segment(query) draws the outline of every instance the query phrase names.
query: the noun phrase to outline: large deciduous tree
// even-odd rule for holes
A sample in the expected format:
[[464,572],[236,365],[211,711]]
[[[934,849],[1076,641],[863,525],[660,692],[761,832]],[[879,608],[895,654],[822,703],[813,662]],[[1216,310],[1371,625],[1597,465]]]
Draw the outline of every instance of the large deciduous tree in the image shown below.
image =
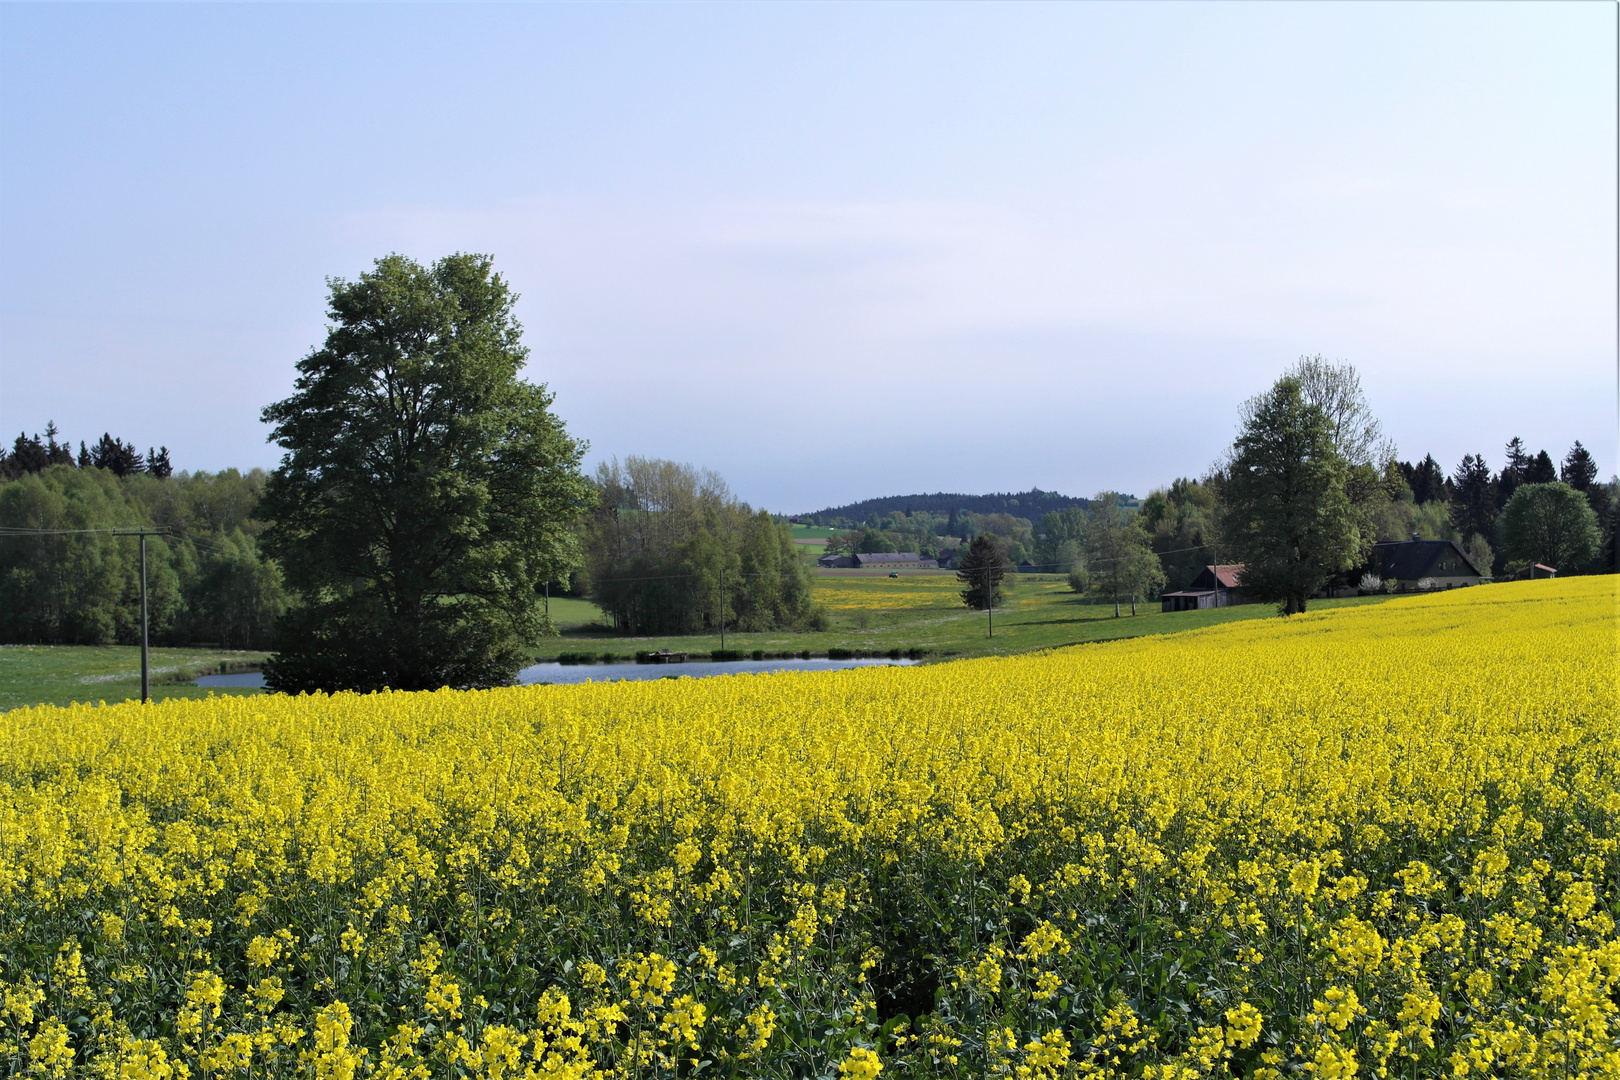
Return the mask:
[[1226,488],[1225,543],[1243,567],[1243,590],[1258,599],[1277,602],[1283,615],[1304,612],[1307,599],[1325,586],[1332,575],[1353,565],[1368,546],[1357,527],[1357,515],[1346,492],[1349,467],[1335,447],[1332,428],[1322,408],[1305,401],[1298,379],[1285,375],[1268,392],[1246,403],[1243,430],[1235,443]]
[[1127,514],[1117,493],[1105,491],[1095,495],[1089,503],[1085,528],[1086,560],[1092,589],[1113,602],[1115,617],[1119,617],[1122,599],[1130,600],[1135,615],[1135,597],[1158,590],[1165,583],[1165,574],[1159,558],[1152,550],[1151,539],[1139,515]]
[[270,522],[263,539],[303,602],[280,619],[276,652],[267,666],[267,685],[285,691],[499,685],[511,682],[536,638],[548,631],[539,590],[543,583],[565,577],[582,559],[573,524],[594,496],[578,467],[583,450],[550,410],[552,394],[518,377],[528,357],[512,309],[515,298],[486,255],[456,254],[425,267],[396,254],[379,260],[358,281],[331,280],[326,343],[299,362],[295,393],[262,412],[285,456],[267,486],[259,514]]
[[1527,563],[1540,563],[1565,571],[1578,570],[1590,562],[1597,553],[1602,538],[1598,519],[1583,495],[1567,483],[1525,483],[1515,491],[1504,512],[1502,529],[1504,542],[1509,556]]
[[1380,423],[1374,416],[1362,390],[1359,375],[1353,365],[1331,363],[1317,356],[1302,356],[1284,375],[1297,381],[1302,398],[1322,411],[1335,451],[1351,466],[1371,466],[1379,472],[1394,455],[1393,448],[1383,436]]

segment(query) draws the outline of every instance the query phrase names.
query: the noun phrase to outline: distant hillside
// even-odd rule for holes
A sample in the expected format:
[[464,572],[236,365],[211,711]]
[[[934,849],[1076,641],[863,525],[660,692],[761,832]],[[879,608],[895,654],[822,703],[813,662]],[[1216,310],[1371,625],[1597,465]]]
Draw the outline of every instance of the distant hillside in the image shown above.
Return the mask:
[[798,516],[801,521],[811,517],[824,522],[840,518],[859,523],[874,514],[880,517],[898,511],[909,513],[923,511],[946,515],[954,511],[983,514],[1003,513],[1038,522],[1044,514],[1072,507],[1087,507],[1088,500],[1036,489],[1022,493],[1000,493],[981,495],[946,493],[922,494],[874,498]]

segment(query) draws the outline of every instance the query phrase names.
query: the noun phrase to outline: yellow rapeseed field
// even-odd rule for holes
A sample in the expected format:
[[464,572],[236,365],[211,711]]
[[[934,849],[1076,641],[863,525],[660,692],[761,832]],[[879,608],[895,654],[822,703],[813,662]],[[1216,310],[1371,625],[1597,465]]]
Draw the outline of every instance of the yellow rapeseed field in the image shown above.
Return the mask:
[[58,1077],[877,1077],[1620,1077],[1620,890],[1616,578],[1511,584],[1030,656],[923,667],[468,692],[256,698],[11,711],[0,721],[0,1074]]
[[[913,610],[921,608],[936,608],[946,611],[962,612],[966,610],[961,595],[965,586],[952,574],[918,574],[892,579],[883,577],[824,575],[814,579],[814,600],[831,610]],[[1033,581],[1010,573],[1005,581],[1006,595],[1004,606],[1012,608],[1027,606],[1042,596],[1053,593],[1071,594],[1071,590],[1065,582],[1049,580]]]
[[964,587],[953,574],[920,574],[891,579],[886,578],[826,575],[816,577],[814,584],[815,602],[834,610],[876,609],[891,610],[933,608],[965,610],[960,593]]

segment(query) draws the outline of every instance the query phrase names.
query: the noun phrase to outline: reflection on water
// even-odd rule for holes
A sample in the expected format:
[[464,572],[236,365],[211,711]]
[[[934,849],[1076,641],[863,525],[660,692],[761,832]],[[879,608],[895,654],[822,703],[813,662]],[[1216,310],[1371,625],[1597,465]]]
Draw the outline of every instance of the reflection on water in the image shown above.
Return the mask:
[[262,672],[241,673],[203,676],[194,681],[197,686],[210,688],[231,687],[237,688],[248,687],[264,687],[264,677]]
[[825,671],[870,666],[904,666],[917,663],[908,659],[794,659],[750,660],[723,662],[704,661],[669,664],[618,663],[587,665],[536,664],[519,672],[518,681],[523,684],[546,683],[556,684],[610,681],[620,679],[649,679],[744,674],[760,674],[785,671]]
[[[722,662],[703,661],[669,664],[641,664],[630,662],[587,665],[536,664],[519,671],[517,681],[521,684],[571,684],[629,679],[635,680],[744,674],[760,674],[785,671],[826,671],[871,666],[908,666],[918,661],[908,659],[794,659],[749,660]],[[264,687],[264,678],[261,672],[203,676],[194,681],[197,686],[207,688],[236,687]]]

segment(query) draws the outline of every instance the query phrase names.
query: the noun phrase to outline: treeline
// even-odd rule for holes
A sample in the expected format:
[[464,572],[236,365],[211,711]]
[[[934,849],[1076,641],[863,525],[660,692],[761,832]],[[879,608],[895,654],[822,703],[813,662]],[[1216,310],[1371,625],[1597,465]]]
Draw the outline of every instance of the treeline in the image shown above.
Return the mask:
[[[1598,536],[1591,557],[1577,564],[1556,567],[1563,574],[1616,571],[1615,533],[1620,514],[1620,483],[1598,481],[1598,467],[1590,453],[1577,439],[1557,467],[1545,449],[1531,456],[1517,437],[1507,443],[1503,470],[1492,473],[1483,455],[1467,454],[1449,476],[1430,454],[1415,464],[1390,458],[1376,485],[1367,485],[1359,500],[1368,525],[1363,532],[1372,541],[1418,539],[1456,541],[1486,576],[1511,577],[1525,573],[1532,557],[1509,543],[1507,510],[1516,491],[1529,485],[1562,484],[1579,493],[1591,510]],[[1169,589],[1183,589],[1221,549],[1219,523],[1225,472],[1216,471],[1200,480],[1182,478],[1151,494],[1142,504],[1143,521],[1164,564]]]
[[[1265,458],[1255,447],[1234,446],[1232,457],[1200,480],[1180,479],[1149,496],[1142,508],[1143,524],[1163,562],[1169,588],[1184,588],[1210,561],[1239,562],[1269,535],[1279,535],[1286,527],[1266,501],[1234,490],[1236,480],[1251,488],[1259,477],[1295,472],[1322,476],[1320,502],[1311,512],[1334,524],[1339,536],[1329,545],[1318,535],[1304,538],[1336,553],[1320,563],[1336,586],[1353,586],[1377,572],[1369,558],[1374,542],[1414,539],[1456,541],[1483,575],[1506,579],[1524,575],[1535,561],[1553,565],[1562,575],[1617,571],[1615,528],[1620,519],[1620,481],[1599,482],[1599,465],[1578,439],[1557,464],[1545,449],[1531,454],[1519,437],[1507,442],[1502,470],[1493,473],[1482,454],[1467,454],[1449,475],[1431,454],[1414,463],[1399,459],[1380,433],[1352,367],[1325,364],[1318,358],[1302,358],[1270,391],[1245,405],[1246,439],[1270,430],[1277,444]],[[1267,409],[1271,428],[1259,423]]]
[[[1522,576],[1533,562],[1550,560],[1563,575],[1618,570],[1615,535],[1620,515],[1620,481],[1599,482],[1599,465],[1577,440],[1557,463],[1545,449],[1532,454],[1518,437],[1507,442],[1502,470],[1493,473],[1482,454],[1468,454],[1449,475],[1431,454],[1414,463],[1398,459],[1371,412],[1353,367],[1305,356],[1270,391],[1245,404],[1242,420],[1251,427],[1265,408],[1282,409],[1290,418],[1274,434],[1280,443],[1260,465],[1245,459],[1235,443],[1226,460],[1200,479],[1180,478],[1138,503],[1129,496],[1106,492],[1033,519],[1011,515],[919,510],[878,513],[828,540],[829,553],[915,551],[928,558],[963,549],[981,535],[995,538],[996,558],[1070,576],[1076,589],[1118,598],[1184,588],[1211,562],[1238,562],[1267,536],[1285,533],[1290,526],[1273,513],[1234,512],[1234,480],[1246,485],[1265,472],[1330,475],[1321,511],[1340,533],[1332,573],[1335,587],[1354,585],[1375,569],[1369,560],[1376,541],[1455,540],[1485,576]],[[1285,407],[1272,400],[1286,381],[1297,399]],[[1157,573],[1139,558],[1143,546],[1157,557]]]
[[52,465],[66,465],[83,469],[94,468],[105,469],[120,477],[144,472],[160,479],[166,479],[173,473],[167,446],[149,450],[143,458],[132,443],[126,443],[105,432],[93,447],[81,440],[76,456],[68,442],[58,442],[59,431],[53,421],[47,424],[44,436],[19,433],[9,451],[0,445],[0,480],[18,478],[24,475],[41,472]]
[[[289,603],[278,566],[260,554],[257,539],[262,525],[252,517],[267,478],[262,471],[160,474],[145,468],[119,474],[105,466],[59,461],[40,468],[27,468],[0,483],[0,640],[9,643],[103,644],[139,642],[139,541],[114,530],[147,529],[164,531],[147,539],[149,622],[153,642],[172,645],[206,644],[226,648],[268,648],[276,619]],[[18,460],[16,452],[5,456],[8,465]],[[48,454],[55,438],[42,442]]]
[[942,517],[961,515],[985,516],[1002,515],[1021,518],[1026,521],[1037,520],[1046,514],[1074,507],[1085,507],[1087,500],[1032,488],[1029,492],[977,495],[942,493],[884,497],[864,500],[797,517],[801,523],[847,529],[873,520],[896,516],[909,517],[925,514]]
[[713,631],[723,626],[734,630],[807,629],[824,625],[824,617],[811,602],[809,575],[795,552],[790,529],[733,497],[719,474],[668,461],[633,457],[601,465],[596,472],[597,505],[580,525],[587,566],[571,583],[574,592],[591,597],[621,632],[639,635],[680,634]]

